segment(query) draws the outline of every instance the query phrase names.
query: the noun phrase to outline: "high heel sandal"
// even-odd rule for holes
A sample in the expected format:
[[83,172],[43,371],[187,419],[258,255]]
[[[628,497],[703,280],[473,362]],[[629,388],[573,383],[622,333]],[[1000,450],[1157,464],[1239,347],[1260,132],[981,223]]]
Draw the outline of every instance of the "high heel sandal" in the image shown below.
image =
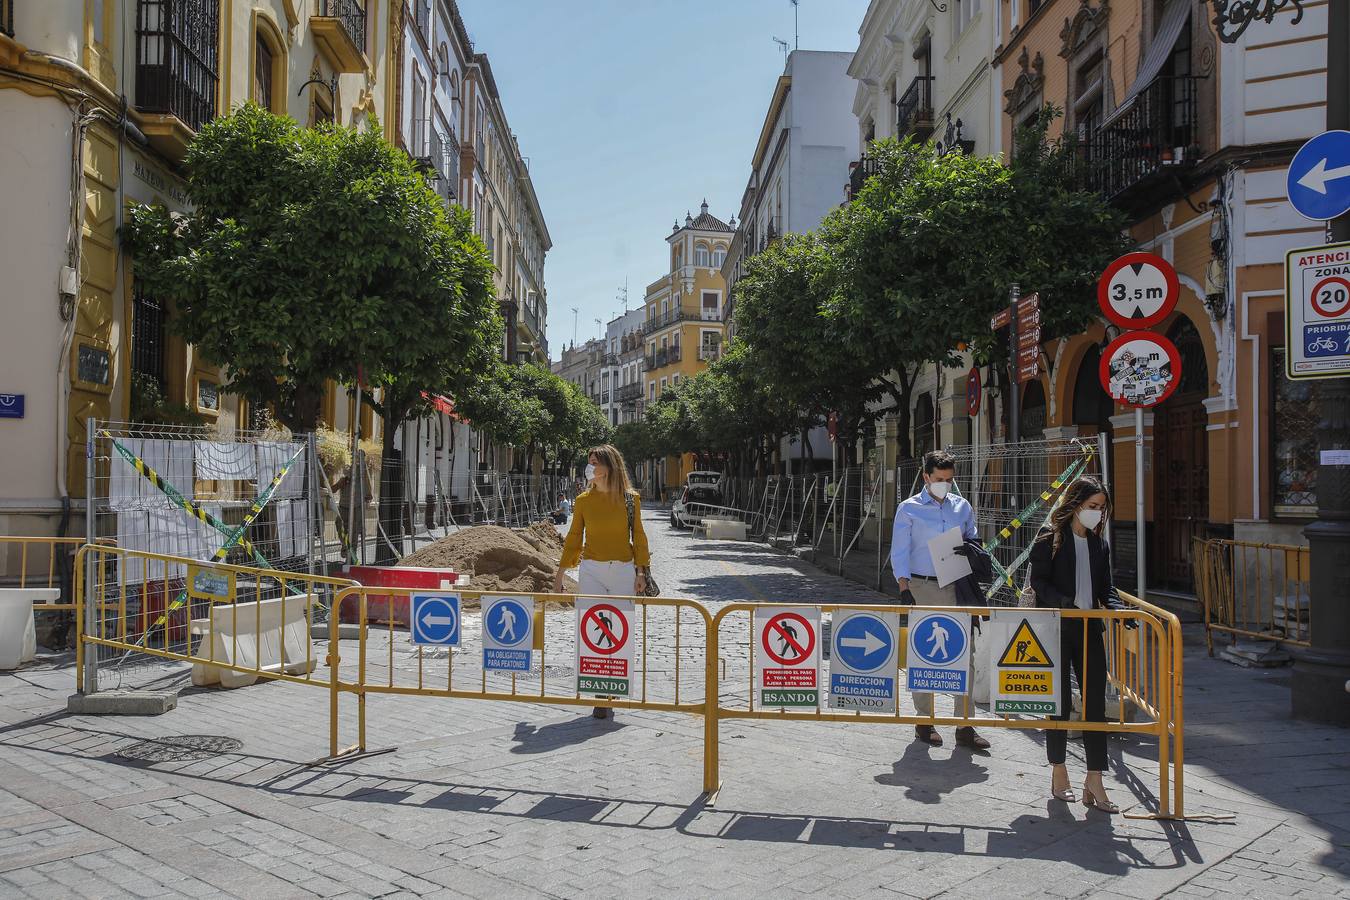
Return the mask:
[[1119,806],[1107,799],[1103,796],[1099,797],[1085,783],[1083,789],[1083,805],[1110,814],[1115,814],[1120,812]]
[[[1050,791],[1052,798],[1063,802],[1070,803],[1076,802],[1077,798],[1071,787],[1071,783],[1061,790],[1054,787],[1054,778],[1052,773],[1052,783]],[[1068,781],[1066,774],[1066,782]]]

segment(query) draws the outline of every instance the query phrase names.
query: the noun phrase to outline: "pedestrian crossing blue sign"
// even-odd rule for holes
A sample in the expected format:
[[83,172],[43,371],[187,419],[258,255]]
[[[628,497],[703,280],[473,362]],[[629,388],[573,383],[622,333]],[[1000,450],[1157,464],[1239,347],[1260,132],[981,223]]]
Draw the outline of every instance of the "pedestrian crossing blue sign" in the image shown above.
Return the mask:
[[485,671],[529,672],[532,664],[533,627],[533,599],[529,597],[504,596],[485,598],[483,620],[483,667]]
[[418,645],[456,646],[460,645],[460,598],[458,594],[414,594],[411,599],[410,610],[411,642]]
[[963,694],[968,692],[970,660],[969,617],[918,610],[909,613],[907,688],[912,692],[949,693]]

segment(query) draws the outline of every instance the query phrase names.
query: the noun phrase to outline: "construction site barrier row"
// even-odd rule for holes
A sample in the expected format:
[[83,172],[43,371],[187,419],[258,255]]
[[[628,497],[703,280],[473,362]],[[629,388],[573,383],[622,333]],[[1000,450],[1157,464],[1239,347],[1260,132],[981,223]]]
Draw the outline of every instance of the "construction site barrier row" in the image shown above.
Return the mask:
[[[86,691],[97,690],[84,671],[92,647],[125,657],[141,653],[193,666],[194,681],[235,685],[266,679],[318,686],[329,692],[329,756],[319,762],[392,749],[369,747],[367,698],[384,694],[681,713],[703,717],[703,790],[710,805],[721,788],[719,724],[724,720],[753,719],[797,723],[957,726],[1004,729],[1064,729],[1153,737],[1157,742],[1159,781],[1155,818],[1184,817],[1184,734],[1181,629],[1176,615],[1123,593],[1126,609],[1036,610],[1001,607],[907,607],[885,604],[840,604],[785,597],[782,602],[712,604],[681,597],[591,597],[566,594],[368,587],[344,579],[199,561],[102,545],[84,545],[77,554],[76,602],[80,627],[77,678]],[[824,646],[822,615],[861,612],[885,615],[947,614],[954,622],[973,616],[1054,616],[1060,629],[1100,629],[1107,646],[1107,679],[1120,699],[1107,722],[1051,719],[1017,714],[981,713],[968,694],[954,696],[952,715],[902,713],[898,687],[905,660],[899,651],[887,675],[896,680],[894,709],[883,714],[824,708],[821,692],[812,709],[765,703],[756,698],[756,621],[780,610],[816,621],[817,632],[793,632],[796,641]],[[182,591],[191,599],[174,615],[134,613],[128,599],[145,587],[128,581],[138,566],[154,566],[162,577],[154,586],[166,600]],[[372,596],[387,601],[380,609],[408,603],[412,633],[371,618]],[[513,603],[489,630],[482,612],[508,600]],[[355,724],[341,717],[344,694],[355,700]],[[530,653],[497,649],[512,642]],[[454,635],[457,649],[435,643]],[[356,739],[343,748],[342,732]],[[890,637],[898,652],[903,635]]]

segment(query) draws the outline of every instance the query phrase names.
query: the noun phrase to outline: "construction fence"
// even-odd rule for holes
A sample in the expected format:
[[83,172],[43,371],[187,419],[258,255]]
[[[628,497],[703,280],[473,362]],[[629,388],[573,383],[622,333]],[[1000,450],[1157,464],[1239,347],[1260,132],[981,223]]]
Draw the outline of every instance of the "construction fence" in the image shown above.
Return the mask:
[[[646,710],[703,717],[702,785],[707,803],[714,803],[722,782],[720,723],[727,719],[769,719],[784,727],[806,722],[841,728],[857,725],[966,725],[984,728],[1098,731],[1156,742],[1159,779],[1150,818],[1184,816],[1184,731],[1180,624],[1174,615],[1127,596],[1125,610],[1024,611],[1027,616],[1050,616],[1064,629],[1100,635],[1106,649],[1107,681],[1120,700],[1106,721],[1071,721],[1018,713],[985,713],[959,696],[942,712],[908,714],[898,701],[891,712],[837,711],[824,703],[824,692],[807,707],[756,700],[758,645],[755,620],[762,615],[804,614],[819,623],[794,636],[815,649],[827,644],[825,618],[855,611],[895,616],[894,606],[840,605],[787,596],[766,604],[728,603],[715,610],[691,597],[611,597],[447,591],[423,599],[410,633],[371,620],[372,599],[398,595],[413,603],[411,589],[366,587],[306,573],[292,574],[87,543],[77,555],[76,603],[82,623],[77,664],[83,683],[96,660],[147,653],[180,673],[191,668],[195,683],[236,687],[267,679],[326,690],[329,712],[326,759],[395,749],[368,745],[368,697],[392,696]],[[120,584],[106,575],[152,567],[185,569],[190,577],[179,639],[162,634],[174,620],[143,621],[123,600]],[[355,611],[355,633],[343,638],[322,625],[341,608]],[[824,652],[799,674],[825,686],[834,657]],[[1000,615],[998,608],[951,608],[932,611],[957,616]],[[899,683],[905,659],[898,655],[883,674]]]
[[1216,633],[1226,637],[1230,645],[1243,637],[1305,647],[1310,645],[1312,630],[1310,588],[1311,566],[1310,551],[1307,546],[1197,538],[1192,544],[1198,598],[1202,606],[1209,654],[1214,654]]
[[[893,517],[898,503],[922,490],[922,459],[904,459],[893,469],[872,465],[845,468],[836,473],[725,480],[723,506],[694,505],[694,515],[735,519],[747,524],[747,536],[809,559],[817,565],[887,592],[894,587],[889,561]],[[1066,483],[1083,474],[1107,479],[1105,439],[1088,440],[1046,440],[947,447],[956,460],[956,491],[973,505],[979,535],[997,563],[998,577],[990,587],[990,603],[1013,606],[1025,576],[1031,543]]]

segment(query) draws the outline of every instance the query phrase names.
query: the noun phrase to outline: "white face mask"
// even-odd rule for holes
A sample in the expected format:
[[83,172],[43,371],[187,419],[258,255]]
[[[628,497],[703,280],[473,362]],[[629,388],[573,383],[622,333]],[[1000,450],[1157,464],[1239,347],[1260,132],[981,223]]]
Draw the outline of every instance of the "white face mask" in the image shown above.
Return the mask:
[[588,464],[585,468],[584,475],[586,481],[589,482],[594,479],[596,468],[593,464]]
[[1083,509],[1077,512],[1078,521],[1089,530],[1093,530],[1101,523],[1103,516],[1103,511],[1099,509]]
[[950,482],[930,482],[928,486],[930,492],[937,500],[943,500],[954,485]]

